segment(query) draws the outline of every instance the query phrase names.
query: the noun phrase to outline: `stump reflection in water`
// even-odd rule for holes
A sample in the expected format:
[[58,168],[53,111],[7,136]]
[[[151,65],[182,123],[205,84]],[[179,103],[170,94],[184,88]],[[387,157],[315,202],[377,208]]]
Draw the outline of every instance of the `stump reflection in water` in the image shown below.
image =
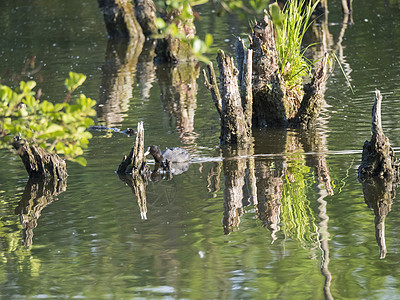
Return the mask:
[[[305,132],[301,131],[289,131],[284,128],[269,135],[264,132],[260,139],[255,138],[255,143],[245,149],[233,149],[229,147],[225,148],[223,166],[225,180],[224,201],[224,233],[228,234],[237,229],[245,206],[253,206],[257,214],[257,218],[271,231],[272,242],[278,239],[276,235],[280,230],[280,223],[283,222],[283,232],[286,238],[292,237],[298,239],[304,246],[317,243],[317,227],[315,214],[310,207],[310,202],[307,197],[307,193],[314,183],[313,177],[307,175],[311,173],[311,168],[315,168],[316,179],[324,188],[326,195],[332,195],[333,191],[330,184],[330,177],[325,155],[325,148],[323,136],[315,130]],[[265,158],[259,157],[253,153],[282,153],[273,158],[269,157]]]
[[197,105],[197,94],[198,88],[197,79],[200,73],[200,65],[195,62],[189,62],[187,63],[157,65],[157,73],[161,94],[161,100],[164,108],[169,114],[171,122],[174,117],[175,119],[175,126],[179,134],[180,139],[182,143],[187,145],[194,144],[197,137],[197,135],[194,130],[194,122]]
[[54,178],[38,179],[34,178],[30,178],[27,183],[21,200],[15,210],[15,213],[19,216],[21,224],[23,228],[23,244],[28,247],[32,245],[33,239],[33,229],[37,227],[37,222],[41,215],[42,210],[48,205],[54,201],[56,201],[58,195],[66,190],[67,183],[66,179],[61,181]]
[[97,108],[98,117],[100,121],[104,122],[107,127],[115,127],[121,125],[125,113],[128,109],[129,100],[132,98],[134,78],[139,56],[142,50],[143,44],[143,40],[125,39],[109,39],[108,41],[104,64],[102,68],[102,79]]
[[375,216],[375,234],[376,238],[380,251],[380,258],[382,259],[386,257],[387,251],[385,237],[385,221],[386,217],[391,210],[391,207],[396,193],[395,188],[398,186],[392,181],[388,181],[384,179],[375,177],[363,182],[362,186],[364,197],[365,202],[369,208],[373,208]]

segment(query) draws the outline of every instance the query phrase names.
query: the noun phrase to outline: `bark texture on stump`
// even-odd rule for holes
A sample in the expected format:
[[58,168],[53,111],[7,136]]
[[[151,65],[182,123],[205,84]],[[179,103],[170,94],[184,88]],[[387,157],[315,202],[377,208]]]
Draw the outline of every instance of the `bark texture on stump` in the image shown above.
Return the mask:
[[53,178],[56,180],[64,180],[68,177],[65,161],[56,154],[49,153],[45,150],[34,144],[30,144],[25,140],[17,136],[12,143],[12,146],[17,150],[18,154],[21,158],[24,165],[28,173],[30,178]]
[[220,72],[219,81],[220,79],[220,91],[218,88],[212,65],[210,64],[208,68],[209,74],[209,79],[204,72],[205,84],[210,90],[221,119],[221,129],[220,142],[223,144],[246,144],[251,138],[252,101],[251,86],[251,74],[252,50],[246,51],[242,47],[243,55],[243,65],[238,67],[241,69],[240,88],[238,80],[239,70],[235,67],[233,59],[220,50],[217,57],[217,61]]
[[158,30],[155,24],[156,24],[157,13],[155,5],[153,0],[136,0],[134,1],[135,5],[135,16],[142,29],[143,32],[146,37],[151,37],[151,35],[155,34],[159,31]]
[[132,3],[128,0],[98,0],[98,4],[103,14],[108,34],[110,38],[132,38],[144,40],[144,36],[141,27],[138,22],[135,16],[135,12]]
[[273,23],[266,14],[262,23],[257,23],[254,28],[253,33],[249,38],[250,45],[247,51],[239,38],[236,44],[236,57],[238,69],[234,66],[233,59],[225,55],[223,51],[219,52],[217,59],[219,74],[220,88],[218,88],[216,77],[212,65],[208,65],[208,78],[203,71],[206,87],[211,91],[212,97],[221,118],[221,134],[220,141],[224,144],[236,144],[242,141],[248,141],[252,134],[252,126],[257,127],[271,126],[276,127],[297,127],[308,128],[314,125],[319,114],[323,103],[328,66],[328,54],[324,55],[320,65],[315,71],[311,83],[303,86],[288,87],[281,74],[275,42],[275,35]]
[[144,133],[143,122],[139,122],[137,126],[137,134],[134,145],[131,150],[127,157],[125,155],[117,170],[117,174],[130,174],[134,175],[141,174],[145,173],[148,169],[146,162],[146,158],[144,155],[145,151],[144,150]]
[[303,89],[304,91],[304,95],[299,109],[295,117],[291,123],[295,126],[304,128],[308,128],[312,127],[315,123],[318,117],[321,110],[322,105],[324,101],[324,95],[326,87],[326,82],[328,67],[328,56],[326,53],[323,58],[319,67],[315,70],[314,75],[310,84],[305,84]]
[[371,125],[372,135],[371,140],[364,143],[362,155],[362,162],[358,169],[359,180],[364,181],[369,178],[376,177],[385,178],[389,180],[393,180],[398,181],[399,177],[399,167],[396,161],[393,149],[390,144],[389,140],[383,132],[381,120],[381,107],[382,97],[380,91],[376,89],[374,104],[372,110],[372,127]]
[[[156,62],[161,63],[175,63],[182,62],[197,61],[197,58],[193,54],[192,48],[189,42],[184,42],[180,39],[169,35],[165,37],[157,40],[156,52],[157,56],[156,58]],[[184,35],[188,41],[196,36],[196,29],[192,19],[187,19],[183,21],[180,17],[181,11],[182,10],[176,9],[169,12],[163,11],[160,16],[168,26],[170,24],[175,23],[178,33]],[[191,7],[190,6],[186,8],[191,11]]]

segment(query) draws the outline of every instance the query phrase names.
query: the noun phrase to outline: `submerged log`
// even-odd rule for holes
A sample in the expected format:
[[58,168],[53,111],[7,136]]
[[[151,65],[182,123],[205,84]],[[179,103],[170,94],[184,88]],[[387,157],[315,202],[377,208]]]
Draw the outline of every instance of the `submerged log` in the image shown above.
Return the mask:
[[145,174],[150,169],[146,163],[146,158],[144,155],[145,151],[144,150],[144,133],[143,122],[139,122],[137,126],[137,134],[134,145],[131,150],[127,157],[125,155],[117,170],[117,174],[133,174],[131,175]]
[[17,135],[11,145],[17,150],[18,154],[21,158],[24,165],[28,173],[30,178],[39,178],[43,179],[48,178],[53,178],[56,180],[64,180],[68,177],[65,161],[56,154],[50,153],[33,143],[29,144],[25,139],[22,139]]
[[144,40],[144,36],[141,28],[135,16],[134,8],[131,2],[127,0],[98,0],[99,7],[103,14],[107,30],[109,37],[115,39],[124,38],[128,38],[140,40]]
[[399,181],[399,166],[397,163],[394,152],[389,140],[383,132],[381,120],[381,108],[382,96],[379,90],[376,90],[374,104],[372,110],[372,123],[371,127],[372,133],[371,141],[365,141],[362,154],[362,161],[358,169],[358,176],[360,181],[362,182],[370,178],[376,177],[385,178],[389,180]]

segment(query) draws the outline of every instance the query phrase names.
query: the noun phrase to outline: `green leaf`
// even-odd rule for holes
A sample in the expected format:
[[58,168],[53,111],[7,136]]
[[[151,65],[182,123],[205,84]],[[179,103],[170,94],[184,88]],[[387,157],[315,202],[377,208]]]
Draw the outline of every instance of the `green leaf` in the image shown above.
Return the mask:
[[86,79],[87,78],[86,75],[80,73],[70,72],[69,73],[69,79],[68,77],[65,81],[65,85],[70,93],[71,93],[77,88],[83,84],[83,83]]
[[213,41],[213,36],[210,34],[206,34],[205,39],[205,44],[207,47],[208,48],[212,45]]
[[83,166],[86,166],[87,164],[87,162],[85,158],[81,157],[78,157],[72,160],[78,163]]
[[156,18],[155,23],[156,27],[159,29],[163,29],[167,26],[166,25],[165,21],[161,18]]

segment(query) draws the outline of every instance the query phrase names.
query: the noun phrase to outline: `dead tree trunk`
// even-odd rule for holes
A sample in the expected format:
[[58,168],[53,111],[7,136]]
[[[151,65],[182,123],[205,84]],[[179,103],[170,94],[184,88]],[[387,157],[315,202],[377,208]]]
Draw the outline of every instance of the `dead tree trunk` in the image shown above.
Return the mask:
[[155,5],[153,1],[154,0],[136,0],[134,1],[135,5],[135,16],[142,29],[143,32],[146,37],[151,37],[151,35],[156,34],[158,31],[156,24],[157,13]]
[[[216,77],[211,63],[208,68],[209,78],[203,73],[207,88],[211,91],[214,102],[220,115],[221,123],[221,129],[220,142],[223,144],[246,144],[251,138],[252,101],[251,85],[252,61],[252,50],[247,51],[243,47],[242,41],[239,46],[243,55],[242,64],[239,65],[240,71],[235,67],[233,59],[225,54],[221,49],[219,52],[217,58],[218,67],[220,71],[220,84],[221,96],[216,81]],[[238,80],[239,73],[241,75]]]
[[221,50],[217,57],[219,72],[220,88],[218,89],[217,81],[211,63],[208,67],[208,79],[204,71],[205,85],[211,92],[213,100],[221,117],[221,134],[220,141],[224,144],[236,144],[242,141],[249,140],[252,134],[252,126],[257,127],[273,126],[284,127],[297,127],[308,128],[313,126],[320,112],[324,97],[327,69],[328,54],[324,56],[320,65],[315,72],[311,83],[303,86],[288,87],[281,73],[276,49],[273,23],[266,14],[263,21],[255,25],[252,36],[248,37],[251,43],[247,51],[244,47],[240,38],[236,45],[236,57],[239,70],[235,68],[232,58],[227,57]]
[[128,38],[144,40],[144,36],[141,28],[135,16],[134,8],[131,2],[127,0],[98,0],[98,4],[103,14],[107,30],[109,37],[114,39],[123,38]]
[[[193,54],[191,45],[187,42],[184,42],[180,39],[175,36],[169,35],[165,37],[157,40],[156,52],[157,56],[156,58],[156,62],[161,63],[170,63],[197,61],[197,58]],[[193,17],[184,19],[180,18],[181,10],[183,9],[175,9],[170,12],[165,11],[161,12],[160,16],[164,21],[168,25],[175,24],[179,34],[184,36],[188,40],[194,38],[196,34],[196,30],[195,26],[193,22],[194,16],[189,5],[187,8],[187,13]]]
[[127,157],[125,155],[117,170],[117,174],[130,174],[134,175],[145,174],[149,169],[146,163],[146,159],[144,155],[145,151],[144,150],[144,133],[143,122],[139,122],[137,128],[137,134],[134,145],[131,150]]
[[14,138],[12,146],[17,150],[18,154],[21,158],[24,165],[28,173],[30,178],[44,179],[49,178],[53,178],[56,180],[64,180],[68,177],[65,161],[56,154],[49,153],[35,144],[30,144],[25,140],[18,136]]
[[393,180],[398,181],[399,177],[399,167],[396,161],[393,149],[390,144],[389,140],[383,132],[381,121],[381,107],[382,97],[380,91],[376,89],[375,96],[375,101],[372,110],[372,124],[371,128],[372,132],[372,136],[371,140],[364,143],[361,164],[358,169],[359,180],[364,181],[369,178],[376,177],[385,178],[389,180]]

